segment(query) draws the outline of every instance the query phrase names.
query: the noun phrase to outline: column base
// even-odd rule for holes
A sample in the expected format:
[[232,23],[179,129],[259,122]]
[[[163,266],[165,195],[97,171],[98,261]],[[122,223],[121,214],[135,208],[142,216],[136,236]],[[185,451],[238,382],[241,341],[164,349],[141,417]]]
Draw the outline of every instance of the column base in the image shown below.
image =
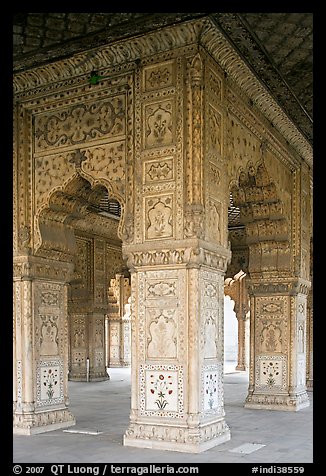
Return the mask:
[[262,394],[254,394],[247,396],[246,401],[244,407],[251,409],[273,410],[286,411],[297,411],[310,406],[310,404],[308,395],[306,391],[302,392],[302,393],[292,396],[281,394],[270,395]]
[[131,446],[141,448],[155,449],[191,453],[200,453],[225,442],[231,438],[229,427],[224,420],[200,426],[196,428],[187,428],[179,426],[175,426],[151,424],[145,424],[131,423],[124,436],[123,443],[126,446]]
[[31,435],[66,428],[75,425],[76,421],[72,413],[67,408],[62,410],[44,411],[45,412],[26,414],[14,414],[13,423],[13,434],[20,435]]
[[235,370],[240,371],[245,371],[249,368],[245,365],[237,365],[235,368]]
[[102,381],[109,380],[109,375],[108,377],[107,372],[103,373],[102,372],[100,373],[95,373],[94,375],[90,375],[88,380],[87,381],[87,376],[84,374],[69,374],[68,379],[68,381],[81,382],[97,382]]

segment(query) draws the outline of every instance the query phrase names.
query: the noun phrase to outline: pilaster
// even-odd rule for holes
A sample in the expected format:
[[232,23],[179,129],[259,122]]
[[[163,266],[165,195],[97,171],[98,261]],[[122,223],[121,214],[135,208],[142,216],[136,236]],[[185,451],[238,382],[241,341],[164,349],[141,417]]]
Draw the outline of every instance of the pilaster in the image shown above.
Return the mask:
[[306,329],[307,293],[311,282],[301,279],[284,279],[277,282],[254,282],[250,280],[248,284],[251,301],[250,309],[251,315],[251,357],[249,390],[245,405],[248,408],[295,411],[309,406],[309,400],[306,389]]
[[71,277],[73,266],[69,263],[49,260],[32,256],[15,256],[14,261],[14,415],[14,434],[28,435],[39,433],[53,429],[65,428],[75,424],[75,418],[68,409],[67,371],[68,367],[68,330],[67,307],[67,283]]

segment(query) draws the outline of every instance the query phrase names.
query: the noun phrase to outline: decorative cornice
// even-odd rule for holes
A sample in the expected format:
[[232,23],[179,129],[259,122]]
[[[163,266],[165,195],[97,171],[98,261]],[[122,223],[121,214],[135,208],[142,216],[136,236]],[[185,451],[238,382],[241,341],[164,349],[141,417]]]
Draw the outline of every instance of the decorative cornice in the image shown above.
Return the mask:
[[276,294],[292,295],[303,294],[308,295],[311,285],[310,281],[308,281],[302,278],[278,278],[271,279],[265,278],[259,279],[256,280],[252,279],[247,279],[247,285],[248,293],[254,296]]
[[256,77],[221,32],[214,26],[212,21],[207,21],[200,38],[201,44],[210,54],[233,81],[246,93],[249,98],[269,120],[288,142],[307,162],[312,167],[312,147],[302,134],[292,122],[266,89],[263,85]]
[[75,86],[77,81],[80,84],[87,84],[87,79],[94,68],[98,71],[113,69],[120,65],[123,69],[127,63],[136,69],[141,59],[196,43],[200,43],[227,74],[245,93],[255,105],[283,136],[298,154],[306,160],[308,164],[312,167],[312,147],[276,102],[263,84],[259,81],[215,24],[210,18],[206,17],[198,20],[190,21],[167,27],[142,35],[120,41],[109,45],[97,47],[62,60],[51,63],[14,75],[14,94],[24,93],[27,97],[33,95],[33,90],[52,83],[56,83],[56,89],[69,86]]
[[264,83],[275,99],[279,102],[290,117],[295,118],[296,122],[300,124],[302,131],[308,140],[312,143],[312,121],[309,115],[302,107],[289,86],[281,76],[279,71],[272,63],[270,59],[259,45],[259,38],[254,38],[250,26],[245,19],[246,16],[238,13],[211,13],[210,17],[233,44],[243,59],[254,72],[259,72],[259,80]]
[[62,82],[72,77],[79,79],[83,74],[85,83],[91,71],[95,69],[98,71],[126,63],[136,62],[134,66],[143,58],[188,45],[198,42],[200,29],[202,28],[204,20],[197,20],[195,21],[189,21],[176,26],[171,26],[130,39],[123,40],[112,44],[90,49],[85,52],[74,55],[69,58],[44,65],[31,70],[18,73],[14,75],[14,94],[36,88],[52,82]]

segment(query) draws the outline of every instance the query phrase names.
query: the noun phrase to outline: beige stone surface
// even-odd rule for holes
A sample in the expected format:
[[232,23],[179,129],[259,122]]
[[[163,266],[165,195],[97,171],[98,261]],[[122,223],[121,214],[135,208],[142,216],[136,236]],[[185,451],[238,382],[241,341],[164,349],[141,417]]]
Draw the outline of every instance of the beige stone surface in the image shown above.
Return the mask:
[[[306,388],[307,297],[310,288],[311,188],[311,147],[224,38],[205,18],[101,47],[98,66],[106,78],[95,88],[87,82],[88,74],[66,73],[76,57],[15,75],[14,196],[14,278],[15,282],[14,343],[14,424],[16,433],[47,431],[53,425],[74,423],[68,407],[67,382],[70,362],[70,378],[85,380],[89,358],[89,379],[105,379],[107,358],[120,360],[126,328],[120,312],[106,320],[110,281],[127,266],[131,274],[130,320],[131,330],[132,391],[130,421],[124,440],[126,445],[164,449],[200,452],[231,438],[224,414],[223,389],[223,313],[224,277],[232,255],[228,219],[229,193],[240,210],[248,262],[247,286],[250,297],[250,381],[247,407],[296,411],[309,404]],[[121,204],[120,221],[99,213],[99,204],[104,192]]]

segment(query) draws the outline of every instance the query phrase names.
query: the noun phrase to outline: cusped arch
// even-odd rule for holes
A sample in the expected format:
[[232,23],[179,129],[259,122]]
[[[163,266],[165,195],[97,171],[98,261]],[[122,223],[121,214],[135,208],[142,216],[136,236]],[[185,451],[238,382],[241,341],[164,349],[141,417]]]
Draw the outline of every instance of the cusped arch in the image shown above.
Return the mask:
[[234,206],[239,207],[241,223],[245,226],[246,236],[246,241],[249,247],[249,270],[251,277],[257,273],[267,272],[271,273],[288,272],[291,266],[290,253],[291,223],[285,209],[281,194],[276,184],[272,179],[263,161],[258,162],[255,166],[250,160],[246,167],[238,170],[238,181],[232,180],[230,187]]
[[109,181],[104,179],[96,179],[79,170],[70,177],[59,186],[54,187],[47,195],[47,197],[35,216],[35,227],[36,231],[35,238],[35,253],[42,256],[60,259],[67,261],[72,261],[76,251],[76,245],[74,235],[74,228],[73,223],[99,212],[100,205],[100,201],[106,191],[110,199],[118,201],[120,205],[121,215],[117,231],[117,237],[121,240],[125,205],[124,199],[119,194],[115,192]]

